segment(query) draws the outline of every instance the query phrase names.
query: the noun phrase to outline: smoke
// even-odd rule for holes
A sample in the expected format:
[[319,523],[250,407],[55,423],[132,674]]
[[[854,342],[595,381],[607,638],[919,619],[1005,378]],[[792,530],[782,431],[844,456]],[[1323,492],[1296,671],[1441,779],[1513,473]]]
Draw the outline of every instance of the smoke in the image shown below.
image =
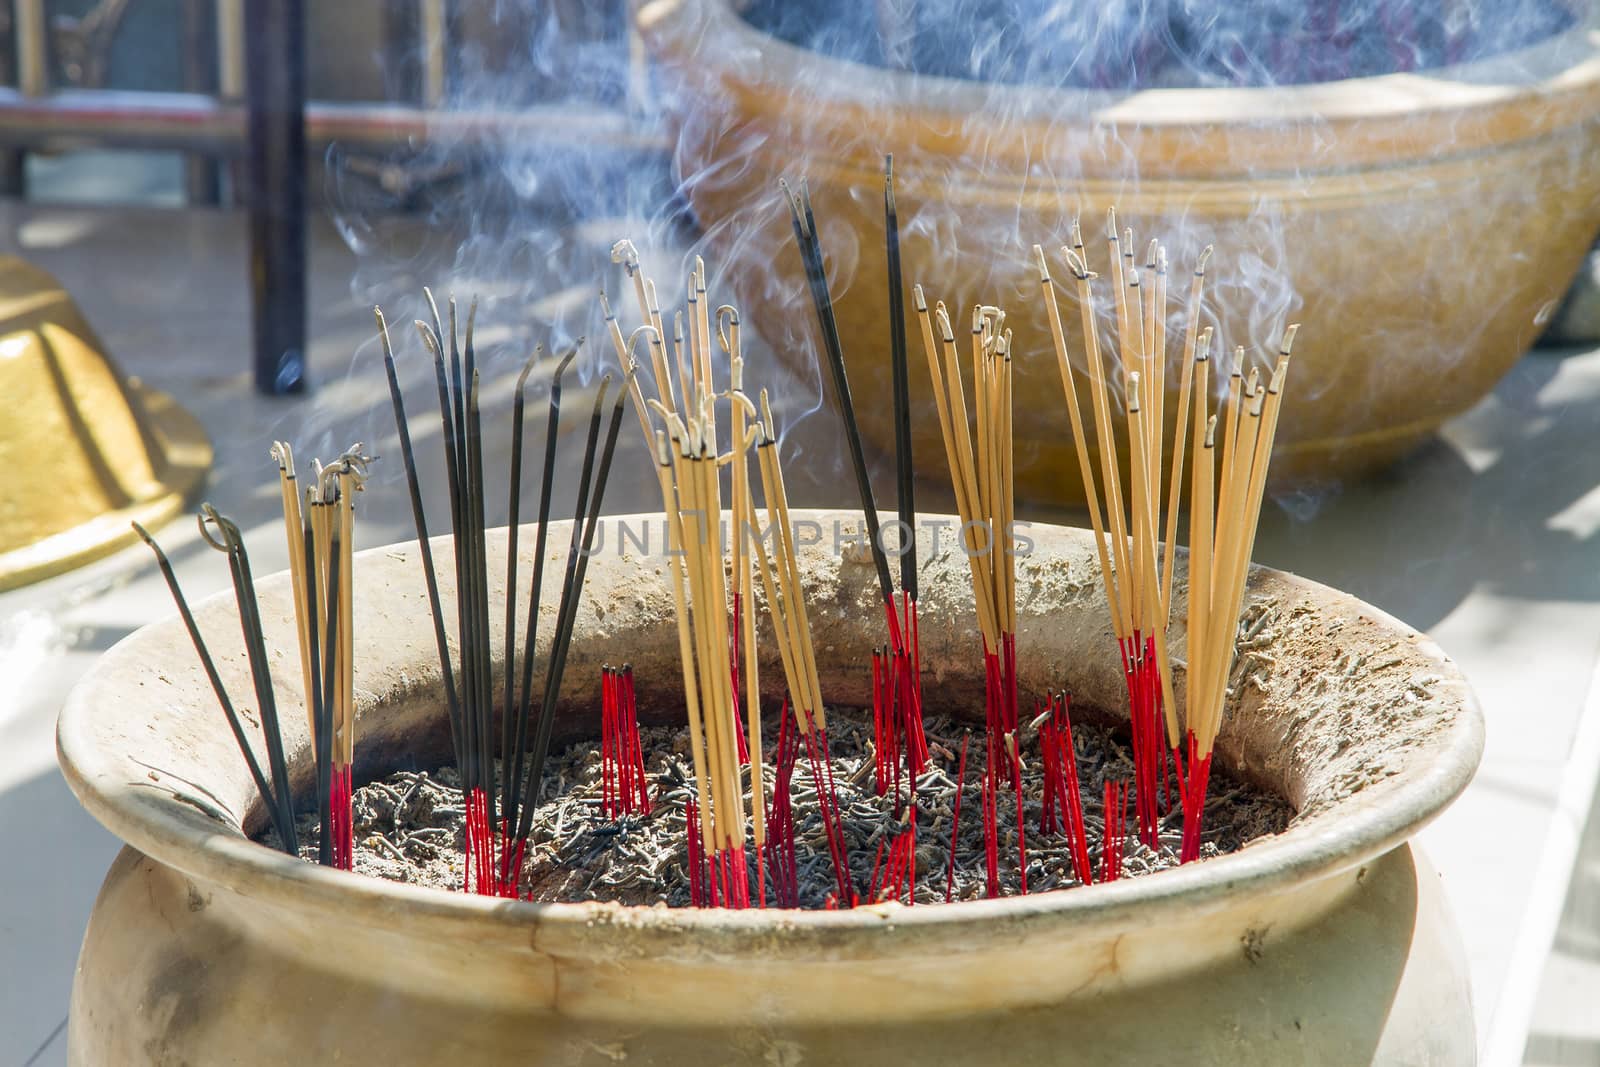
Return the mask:
[[839,59],[940,77],[996,84],[1130,91],[1164,88],[1270,87],[1428,70],[1477,61],[1520,49],[1572,26],[1574,13],[1552,0],[1452,0],[1422,4],[1379,0],[1267,0],[1263,3],[1231,4],[1194,0],[1143,0],[1122,5],[1090,0],[880,0],[873,4],[832,1],[798,6],[778,0],[757,0],[743,12],[748,23],[786,42]]
[[[1509,220],[1526,186],[1474,175],[1469,150],[1457,172],[1430,171],[1426,154],[1372,176],[1356,167],[1330,210],[1329,174],[1342,174],[1350,141],[1346,94],[1321,113],[1318,83],[1392,73],[1513,88],[1551,75],[1526,48],[1576,25],[1576,15],[1558,0],[1400,2],[1153,0],[1115,6],[1084,0],[753,0],[653,0],[637,13],[647,44],[663,63],[646,73],[623,31],[621,5],[546,5],[524,0],[464,4],[468,44],[452,55],[446,115],[517,116],[510,124],[440,121],[426,143],[392,160],[366,160],[334,147],[326,159],[326,197],[355,261],[351,297],[386,304],[400,323],[418,315],[421,285],[483,297],[478,323],[487,373],[511,378],[536,343],[556,348],[589,338],[575,371],[585,382],[616,366],[595,294],[604,287],[628,330],[640,321],[628,283],[607,253],[616,239],[631,238],[656,285],[669,329],[696,255],[705,257],[711,302],[741,308],[750,389],[771,387],[788,457],[809,447],[844,470],[832,419],[813,419],[825,402],[817,332],[777,179],[810,180],[859,409],[888,408],[887,325],[882,322],[882,154],[895,151],[907,285],[919,281],[956,313],[979,302],[1007,307],[1017,325],[1018,465],[1058,452],[1065,426],[1038,398],[1060,396],[1047,334],[1027,321],[1038,301],[1031,246],[1042,243],[1063,278],[1058,249],[1079,214],[1100,288],[1097,314],[1110,330],[1103,211],[1113,204],[1135,233],[1140,271],[1148,238],[1161,237],[1172,261],[1168,337],[1182,338],[1190,271],[1204,246],[1214,245],[1202,322],[1217,330],[1215,369],[1226,372],[1237,344],[1254,366],[1270,358],[1288,321],[1306,320],[1283,440],[1337,438],[1340,420],[1398,424],[1456,412],[1492,382],[1480,369],[1425,396],[1396,396],[1395,353],[1444,368],[1465,345],[1493,342],[1503,369],[1537,331],[1532,323],[1495,324],[1523,304],[1527,285],[1496,289],[1477,268],[1438,278],[1404,274],[1419,258],[1445,264],[1464,203]],[[1532,163],[1546,183],[1579,187],[1586,155],[1575,142]],[[1368,315],[1355,315],[1331,295],[1371,285],[1377,273],[1390,292]],[[1539,240],[1526,222],[1477,247],[1483,258]],[[1540,223],[1592,228],[1600,203],[1568,196],[1565,217]],[[1440,335],[1432,303],[1453,301],[1466,311],[1452,334]],[[1457,131],[1444,113],[1424,130],[1447,158]],[[1362,248],[1374,212],[1391,241]],[[911,333],[914,390],[923,384],[916,331]],[[375,344],[354,354],[356,372],[377,361]],[[1418,256],[1417,233],[1438,244],[1439,257]],[[423,217],[424,227],[396,225],[400,211]],[[1038,479],[1021,493],[1052,495]]]

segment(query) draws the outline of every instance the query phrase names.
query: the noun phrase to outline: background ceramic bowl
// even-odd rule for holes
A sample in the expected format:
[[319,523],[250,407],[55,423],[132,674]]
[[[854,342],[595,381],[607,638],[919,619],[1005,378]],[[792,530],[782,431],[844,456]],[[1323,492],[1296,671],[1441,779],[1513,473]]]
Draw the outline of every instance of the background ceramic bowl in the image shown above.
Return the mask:
[[[810,367],[814,321],[777,180],[808,177],[828,259],[854,392],[883,402],[857,402],[862,430],[880,450],[892,448],[882,201],[883,154],[894,153],[906,281],[956,309],[980,302],[1004,306],[1016,331],[1017,490],[1031,501],[1076,499],[1081,491],[1030,246],[1038,242],[1051,254],[1056,278],[1071,281],[1057,252],[1079,214],[1105,297],[1104,216],[1110,206],[1135,230],[1140,263],[1149,237],[1172,241],[1172,297],[1181,304],[1199,248],[1215,245],[1208,284],[1223,352],[1241,343],[1259,360],[1275,349],[1285,322],[1303,321],[1273,469],[1278,484],[1310,485],[1358,475],[1391,461],[1482,397],[1539,336],[1600,226],[1600,12],[1585,4],[1567,29],[1528,48],[1468,64],[1423,72],[1271,88],[1156,89],[1128,94],[955,81],[852,63],[796,47],[751,27],[726,0],[650,0],[637,16],[647,44],[668,72],[679,128],[675,163],[712,249],[712,265],[735,289],[744,312],[784,359]],[[917,421],[914,444],[936,476],[941,447],[930,404]],[[911,324],[913,392],[929,403],[917,326]],[[1079,352],[1074,299],[1062,300],[1071,344]]]
[[[128,844],[106,878],[84,941],[69,1019],[73,1064],[332,1062],[392,1066],[412,1063],[1055,1062],[1068,1047],[1086,1062],[1352,1063],[1463,1064],[1473,1059],[1474,1031],[1460,945],[1432,874],[1406,841],[1468,783],[1482,748],[1482,722],[1460,674],[1429,640],[1353,598],[1284,573],[1256,570],[1248,598],[1272,615],[1274,668],[1247,685],[1218,742],[1218,763],[1288,799],[1300,815],[1289,830],[1232,854],[1156,875],[1031,896],[910,908],[884,904],[842,912],[726,911],[511,902],[421,888],[319,868],[248,841],[265,815],[184,630],[175,618],[142,629],[105,654],[69,697],[57,734],[62,770],[85,807]],[[356,778],[448,759],[442,684],[414,543],[364,552],[355,560]],[[1089,537],[1080,530],[1034,526],[1035,551],[1019,565],[1019,680],[1024,693],[1066,684],[1077,716],[1125,717],[1125,692]],[[650,554],[629,550],[594,557],[576,625],[557,734],[576,738],[596,731],[598,666],[628,649],[644,719],[670,721],[683,714],[671,597]],[[822,680],[830,701],[866,700],[881,618],[872,566],[837,556],[823,543],[801,549]],[[923,540],[921,608],[925,696],[931,709],[980,717],[983,681],[966,561]],[[312,765],[295,670],[277,671],[291,773],[304,801]],[[292,651],[292,588],[281,573],[258,583],[268,646]],[[198,604],[195,617],[206,634],[238,633],[229,595]],[[233,693],[249,687],[243,655],[219,643],[218,667]],[[489,535],[489,575],[504,575],[504,530]],[[848,513],[797,511],[797,522],[854,523]],[[761,673],[774,708],[782,678],[774,661]],[[435,560],[448,573],[449,539],[435,540]],[[1374,652],[1363,671],[1345,669],[1360,650]]]

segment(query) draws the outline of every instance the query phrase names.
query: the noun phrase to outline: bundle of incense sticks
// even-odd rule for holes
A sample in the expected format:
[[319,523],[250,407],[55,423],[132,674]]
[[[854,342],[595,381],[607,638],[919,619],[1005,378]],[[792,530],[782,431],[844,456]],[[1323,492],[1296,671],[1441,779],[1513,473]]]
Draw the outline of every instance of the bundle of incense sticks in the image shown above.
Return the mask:
[[619,669],[606,665],[602,667],[602,808],[607,819],[615,819],[628,814],[649,815],[651,805],[639,733],[632,666],[625,664]]
[[[749,902],[744,844],[747,821],[753,824],[758,904],[765,904],[767,826],[753,589],[759,572],[789,691],[798,737],[806,743],[842,902],[853,903],[846,846],[827,754],[826,723],[771,409],[763,393],[759,410],[745,392],[739,316],[730,305],[710,309],[703,262],[697,259],[688,279],[687,331],[683,314],[675,316],[672,361],[668,361],[655,285],[643,275],[633,244],[621,240],[612,252],[632,281],[643,323],[626,338],[606,298],[601,297],[606,320],[646,441],[653,442],[671,552],[670,575],[676,609],[700,823],[696,831],[709,858],[704,898],[710,903],[741,908]],[[752,800],[747,812],[740,781],[742,731],[734,681],[743,681]],[[732,560],[725,560],[720,527],[722,465],[731,467]],[[656,397],[646,399],[633,349],[640,337],[648,337]],[[769,524],[770,554],[762,538],[748,465],[754,451]],[[719,391],[714,384],[711,321],[728,368],[728,389]],[[730,408],[728,452],[719,451],[717,404],[726,400]],[[777,843],[793,878],[793,821],[780,806],[789,840]],[[737,642],[730,636],[730,619],[740,627]],[[729,607],[728,575],[732,576],[733,609]],[[780,901],[787,894],[777,871]],[[742,673],[734,662],[742,648]]]
[[1016,598],[1012,437],[1011,332],[1004,328],[1004,311],[987,305],[973,308],[971,348],[974,410],[970,425],[959,356],[948,310],[939,302],[931,311],[920,284],[913,288],[946,456],[953,484],[976,603],[985,668],[986,748],[984,811],[990,896],[998,893],[998,860],[994,838],[997,831],[997,792],[1003,780],[1011,786],[1016,802],[1022,892],[1026,892],[1025,835],[1023,831],[1016,669]]
[[[358,443],[327,467],[314,460],[312,483],[300,493],[292,445],[279,441],[269,451],[278,468],[307,715],[319,769],[318,796],[329,818],[321,846],[331,849],[332,865],[347,870],[353,867],[354,851],[352,814],[354,733],[353,639],[353,565],[354,493],[362,488],[371,458],[362,454]],[[325,635],[337,635],[330,644]],[[326,763],[327,781],[321,776]]]
[[[1066,398],[1069,417],[1129,694],[1135,768],[1135,804],[1140,840],[1152,847],[1157,844],[1169,749],[1180,768],[1177,714],[1166,644],[1182,455],[1174,455],[1172,484],[1167,495],[1165,552],[1161,550],[1163,438],[1168,312],[1166,251],[1153,241],[1147,263],[1152,276],[1146,285],[1134,264],[1132,230],[1119,237],[1114,213],[1108,215],[1107,232],[1117,331],[1111,361],[1125,372],[1121,385],[1127,408],[1127,449],[1132,488],[1125,502],[1120,475],[1119,449],[1110,413],[1111,374],[1107,371],[1095,319],[1092,283],[1097,276],[1088,269],[1079,226],[1073,223],[1073,247],[1063,250],[1077,283],[1099,465],[1098,480],[1078,402],[1059,309],[1042,250],[1035,246],[1042,291]],[[1200,257],[1191,287],[1176,440],[1183,441],[1195,359],[1205,360],[1210,334],[1200,332],[1202,285],[1209,248]]]
[[[201,534],[208,544],[228,554],[230,572],[267,755],[267,768],[264,772],[245,731],[244,724],[225,687],[166,554],[149,533],[136,521],[132,525],[139,537],[151,548],[205,673],[232,732],[284,852],[298,857],[299,849],[295,812],[259,611],[244,543],[237,526],[206,504],[200,516]],[[332,865],[326,793],[322,795],[322,865]],[[205,528],[208,522],[218,528],[215,537]]]
[[[476,304],[467,317],[464,345],[458,339],[456,303],[450,300],[448,333],[430,292],[424,290],[433,322],[414,322],[434,364],[453,533],[458,656],[451,656],[409,427],[385,319],[379,308],[375,312],[407,478],[457,760],[467,805],[464,889],[483,895],[515,897],[534,813],[540,799],[558,697],[621,419],[624,394],[616,392],[603,449],[596,456],[610,376],[597,389],[589,424],[555,628],[548,653],[538,719],[533,721],[533,671],[560,414],[561,378],[577,352],[576,346],[557,362],[553,372],[532,576],[520,672],[515,657],[515,618],[525,387],[543,352],[535,350],[518,378],[513,417],[506,590],[506,682],[497,749],[495,743],[485,502],[479,372],[473,338]],[[513,684],[520,673],[520,693]]]
[[904,311],[904,286],[900,258],[898,215],[894,193],[893,162],[891,155],[885,159],[885,226],[895,449],[901,591],[901,629],[905,647],[897,652],[891,647],[886,682],[891,699],[900,706],[902,714],[887,721],[901,731],[912,785],[927,763],[928,753],[922,727],[922,696],[920,662],[920,630],[918,614],[918,562],[914,492],[914,456],[912,450],[908,359]]
[[1089,858],[1087,836],[1069,713],[1069,698],[1064,691],[1049,696],[1037,715],[1034,724],[1038,730],[1044,785],[1041,808],[1040,834],[1052,834],[1058,822],[1069,843],[1069,851],[1077,877],[1085,885],[1093,883],[1093,870]]
[[767,838],[765,865],[773,884],[773,902],[777,907],[796,908],[800,907],[798,870],[792,798],[792,782],[800,745],[798,728],[792,727],[786,701],[779,715],[779,732],[773,756],[773,788],[766,814]]
[[[1132,230],[1118,231],[1114,212],[1108,212],[1106,235],[1116,328],[1115,345],[1102,345],[1096,319],[1094,289],[1080,227],[1074,221],[1071,245],[1060,250],[1075,280],[1096,447],[1091,450],[1053,281],[1042,248],[1033,246],[1105,587],[1128,689],[1135,768],[1134,793],[1140,839],[1155,848],[1168,789],[1169,752],[1182,786],[1185,827],[1183,858],[1197,856],[1200,812],[1233,649],[1226,636],[1235,632],[1276,423],[1278,400],[1295,326],[1288,327],[1272,385],[1262,395],[1257,371],[1244,384],[1244,349],[1237,348],[1226,418],[1221,496],[1210,444],[1213,419],[1208,417],[1211,329],[1201,329],[1203,283],[1211,249],[1201,252],[1190,284],[1169,480],[1162,494],[1169,311],[1166,252],[1153,240],[1146,257],[1147,285],[1135,265]],[[1181,727],[1168,648],[1179,503],[1187,445],[1193,467],[1190,551],[1188,701]],[[1110,396],[1116,390],[1125,398],[1129,493],[1124,498]],[[1187,727],[1191,760],[1186,769],[1181,745]],[[1114,385],[1106,353],[1123,378]],[[1234,453],[1235,437],[1246,439],[1245,452]]]
[[[1183,832],[1181,858],[1185,863],[1198,857],[1213,745],[1221,723],[1247,579],[1294,337],[1299,326],[1290,324],[1284,334],[1275,366],[1263,392],[1256,369],[1241,387],[1239,372],[1245,353],[1237,348],[1226,404],[1214,415],[1208,414],[1210,390],[1204,363],[1197,370],[1192,483],[1188,620],[1187,706],[1186,716],[1188,767],[1183,794]],[[1217,473],[1215,431],[1220,416],[1224,433],[1219,478]]]
[[[742,608],[752,592],[740,506],[749,495],[746,422],[753,406],[743,392],[738,316],[732,308],[718,309],[718,337],[729,359],[733,447],[731,453],[736,524],[733,594],[739,611],[730,613],[720,523],[722,510],[711,340],[711,311],[699,260],[688,278],[689,326],[686,343],[683,314],[675,316],[673,343],[678,380],[675,388],[653,283],[642,275],[633,246],[624,240],[612,252],[633,280],[643,324],[626,339],[603,292],[602,307],[645,440],[654,446],[658,482],[668,523],[670,580],[673,588],[697,798],[691,844],[691,867],[702,868],[696,850],[708,856],[697,897],[701,903],[743,907],[749,898],[743,842],[748,821],[739,775],[741,726],[735,689],[737,648],[732,621],[744,630],[749,750],[760,754],[759,676],[753,635],[754,615]],[[758,868],[763,864],[765,818],[761,760],[751,761],[754,833]],[[648,337],[657,396],[646,400],[631,349],[640,337]],[[758,873],[758,899],[764,899],[765,879]],[[665,430],[652,428],[652,411],[661,418]]]
[[[897,603],[855,411],[817,224],[805,181],[794,191],[780,181],[790,210],[792,227],[805,271],[835,400],[843,425],[889,632],[889,645],[880,662],[875,661],[885,713],[875,717],[876,749],[891,756],[897,805],[899,801],[899,761],[903,753],[909,795],[903,832],[896,836],[898,848],[914,847],[917,814],[916,785],[930,758],[923,729],[920,671],[920,629],[917,611],[917,558],[910,421],[909,389],[897,207],[895,201],[892,157],[884,158],[886,282],[888,292],[897,493],[901,589]],[[880,887],[868,887],[876,895]]]
[[893,388],[902,591],[897,603],[858,425],[819,234],[806,182],[802,181],[795,191],[780,181],[790,210],[792,226],[805,270],[835,398],[843,426],[888,626],[892,673],[891,686],[908,707],[903,721],[908,725],[905,753],[912,783],[922,774],[929,756],[922,727],[914,501],[912,496],[913,466],[910,439],[909,384],[904,324],[898,221],[894,195],[892,157],[885,158],[885,217],[887,280],[890,310],[890,351],[894,380]]
[[1128,792],[1127,781],[1107,779],[1104,785],[1100,881],[1105,882],[1116,880],[1121,877],[1126,843],[1126,807]]
[[[362,454],[358,443],[327,468],[315,463],[314,486],[301,495],[296,488],[292,448],[278,441],[270,453],[279,466],[306,711],[313,744],[320,832],[319,863],[347,870],[353,868],[352,775],[355,727],[353,671],[353,494],[361,489],[372,457]],[[153,551],[239,746],[273,817],[272,821],[285,851],[299,853],[278,714],[247,551],[238,526],[205,503],[199,517],[201,537],[228,559],[268,755],[271,787],[263,776],[164,553],[142,527],[134,527]]]
[[[668,523],[671,567],[698,805],[697,842],[707,857],[700,897],[703,904],[747,907],[749,892],[744,846],[751,815],[745,807],[739,768],[741,724],[735,691],[737,642],[733,639],[720,519],[722,512],[711,328],[703,265],[698,259],[688,281],[688,335],[685,343],[684,318],[676,315],[673,343],[679,378],[675,390],[667,362],[654,286],[640,272],[630,243],[622,242],[613,252],[634,280],[644,324],[625,340],[607,300],[601,296],[604,313],[645,440],[655,446],[658,482]],[[743,393],[738,315],[731,307],[717,310],[718,337],[731,364],[728,394],[733,416],[731,462],[736,516],[749,493],[746,422],[754,406]],[[753,635],[754,615],[741,610],[752,589],[741,530],[732,571],[738,625],[746,628],[744,681],[748,687],[749,750],[760,753],[759,677]],[[761,760],[751,761],[754,835],[759,869],[766,836]],[[658,397],[645,400],[631,348],[641,336],[649,336]],[[652,430],[651,412],[660,416],[666,430]],[[765,879],[757,873],[758,900],[764,899]]]
[[[906,905],[913,905],[916,876],[916,827],[909,807],[904,807],[897,816],[895,829],[884,836],[879,845],[870,882],[869,898],[873,901],[899,900],[904,896]],[[884,855],[887,849],[887,863]]]

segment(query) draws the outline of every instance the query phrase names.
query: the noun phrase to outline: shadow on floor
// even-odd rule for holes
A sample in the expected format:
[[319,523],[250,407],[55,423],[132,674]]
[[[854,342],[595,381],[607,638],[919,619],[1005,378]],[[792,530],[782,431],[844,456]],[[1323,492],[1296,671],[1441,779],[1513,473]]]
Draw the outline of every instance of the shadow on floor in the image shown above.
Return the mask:
[[77,953],[60,951],[64,944],[78,945],[103,876],[119,847],[119,843],[80,807],[59,772],[52,768],[0,794],[0,900],[30,902],[26,909],[8,908],[0,913],[0,1006],[0,1062],[20,1064],[51,1043],[52,1033],[64,1019]]

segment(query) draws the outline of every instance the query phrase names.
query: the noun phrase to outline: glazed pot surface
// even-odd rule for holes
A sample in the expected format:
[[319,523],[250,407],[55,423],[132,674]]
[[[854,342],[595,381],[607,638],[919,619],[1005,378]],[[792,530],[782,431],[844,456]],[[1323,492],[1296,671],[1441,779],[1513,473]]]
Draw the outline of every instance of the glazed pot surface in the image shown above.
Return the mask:
[[[1103,1052],[1077,1028],[1071,1044],[1114,1061],[1115,1042],[1155,1052],[1163,1039],[1129,1013],[1160,1003],[1176,1032],[1196,1048],[1260,1048],[1303,1062],[1350,1063],[1352,1048],[1383,1062],[1461,1062],[1460,1059],[1391,1059],[1384,1049],[1411,1045],[1423,1018],[1406,1005],[1428,1001],[1470,1046],[1471,1022],[1453,934],[1428,878],[1401,844],[1466,785],[1481,750],[1481,724],[1469,690],[1432,643],[1374,609],[1288,574],[1254,573],[1248,600],[1270,616],[1268,653],[1278,664],[1243,688],[1218,747],[1218,760],[1235,773],[1285,795],[1299,812],[1295,824],[1243,851],[1169,872],[1050,894],[908,909],[886,904],[845,912],[716,912],[601,904],[529,904],[446,893],[316,868],[246,840],[264,820],[222,717],[176,619],[144,628],[109,652],[70,696],[58,731],[62,767],[78,797],[132,848],[118,860],[99,901],[85,942],[72,1008],[71,1053],[77,1062],[281,1062],[297,1049],[339,1049],[345,1062],[429,1062],[445,1046],[496,1056],[597,1063],[620,1049],[643,1062],[830,1060],[855,1047],[894,1061],[966,1061],[980,1047],[1032,1054],[1064,1040],[1069,1027],[1096,1026],[1109,1036]],[[435,648],[414,545],[373,550],[356,557],[357,777],[447,757]],[[1025,692],[1066,684],[1078,709],[1123,716],[1122,684],[1093,553],[1086,533],[1035,526],[1033,554],[1019,562],[1019,681]],[[570,738],[594,730],[596,667],[626,648],[645,717],[665,721],[682,710],[674,699],[678,652],[661,560],[641,551],[601,554],[591,561],[557,732]],[[821,670],[831,700],[865,699],[879,618],[873,568],[809,545],[802,558]],[[972,714],[982,689],[965,559],[922,542],[924,692],[931,710]],[[278,672],[295,784],[303,791],[309,778],[304,720],[291,671]],[[281,575],[260,582],[269,648],[292,647],[291,589]],[[195,614],[207,634],[236,627],[229,597],[210,598]],[[232,691],[247,685],[243,654],[217,646],[219,668]],[[796,512],[820,530],[855,525],[848,513]],[[489,574],[503,574],[504,531],[490,534]],[[1390,961],[1352,984],[1360,958]],[[1228,1023],[1250,1015],[1268,1029],[1251,1035]],[[1331,1005],[1308,1029],[1301,1005]],[[441,569],[449,568],[449,540],[435,541]],[[1337,1011],[1332,989],[1353,986]]]
[[[713,284],[731,287],[747,320],[810,382],[819,355],[801,264],[777,180],[809,180],[854,393],[886,398],[891,384],[882,191],[884,154],[893,154],[905,283],[948,305],[957,324],[975,303],[1002,306],[1015,333],[1017,493],[1036,502],[1080,501],[1082,492],[1031,246],[1041,244],[1052,260],[1083,404],[1088,402],[1074,286],[1059,251],[1080,216],[1106,342],[1112,339],[1104,218],[1109,207],[1134,231],[1138,269],[1152,236],[1170,244],[1169,412],[1175,411],[1190,277],[1203,246],[1214,245],[1203,322],[1217,327],[1216,353],[1241,345],[1258,364],[1274,352],[1287,322],[1303,322],[1272,469],[1277,486],[1322,486],[1384,466],[1482,398],[1538,337],[1600,227],[1600,33],[1600,11],[1587,6],[1573,27],[1526,50],[1439,71],[1267,89],[1171,89],[1122,94],[962,82],[870,67],[802,50],[753,29],[723,0],[654,0],[639,11],[643,37],[671,74],[679,126],[675,167],[708,240]],[[916,322],[909,322],[917,452],[936,481],[942,454]],[[893,449],[889,404],[857,404],[862,431],[880,451]]]

